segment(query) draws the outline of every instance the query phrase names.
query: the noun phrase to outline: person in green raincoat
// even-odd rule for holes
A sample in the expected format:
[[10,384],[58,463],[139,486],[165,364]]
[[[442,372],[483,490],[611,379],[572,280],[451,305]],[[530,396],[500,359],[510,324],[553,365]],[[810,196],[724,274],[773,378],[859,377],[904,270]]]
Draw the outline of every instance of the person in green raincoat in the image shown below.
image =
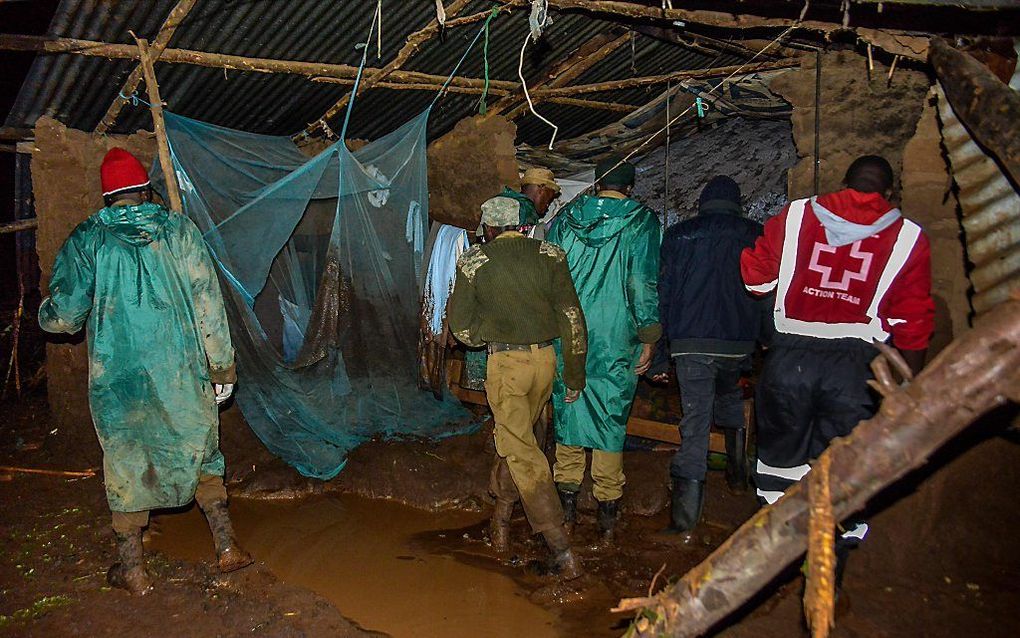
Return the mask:
[[592,476],[598,508],[598,525],[604,541],[611,542],[625,479],[621,460],[627,424],[639,377],[651,364],[654,345],[660,337],[657,286],[661,227],[656,213],[628,196],[634,184],[635,166],[613,159],[597,163],[596,196],[581,196],[559,214],[546,239],[563,248],[588,326],[587,385],[576,402],[565,403],[565,387],[559,380],[554,387],[553,399],[557,447],[554,474],[568,529],[576,522],[576,501],[586,466],[586,448],[592,449]]
[[234,356],[217,275],[199,229],[186,217],[151,202],[150,180],[142,164],[126,150],[114,148],[106,156],[100,169],[106,206],[77,226],[58,253],[49,286],[50,296],[40,304],[39,322],[44,331],[73,334],[86,327],[89,355],[89,399],[93,420],[104,452],[103,473],[120,559],[108,572],[109,583],[137,594],[148,593],[152,584],[145,570],[141,535],[151,510],[184,506],[196,499],[211,526],[222,571],[231,571],[252,564],[252,558],[236,544],[227,512],[223,457],[218,448],[218,404],[229,398],[235,381]]

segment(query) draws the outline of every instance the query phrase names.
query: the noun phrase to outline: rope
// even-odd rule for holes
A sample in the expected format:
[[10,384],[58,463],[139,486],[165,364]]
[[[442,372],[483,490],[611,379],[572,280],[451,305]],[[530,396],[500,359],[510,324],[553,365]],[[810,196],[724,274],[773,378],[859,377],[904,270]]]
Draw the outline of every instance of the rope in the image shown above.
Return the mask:
[[368,35],[364,43],[355,46],[362,49],[362,56],[356,76],[350,99],[348,102],[340,135],[338,139],[342,142],[346,139],[346,135],[353,107],[359,88],[364,68],[366,64],[368,51],[370,46],[377,22],[381,19],[381,0],[377,5],[376,10],[373,16]]
[[478,108],[480,114],[485,115],[487,111],[487,94],[490,86],[489,63],[489,47],[490,23],[499,12],[500,6],[494,6],[490,15],[486,20],[483,26],[484,37],[483,50],[484,82],[483,91],[479,101]]
[[137,90],[129,95],[124,95],[122,91],[118,92],[120,98],[131,103],[132,106],[138,106],[139,104],[143,104],[151,108],[152,104],[142,98],[138,96]]
[[493,7],[493,12],[486,21],[482,28],[476,34],[468,46],[431,103],[428,108],[429,111],[436,104],[450,84],[461,66],[479,39],[487,30],[489,22],[499,11],[500,6]]

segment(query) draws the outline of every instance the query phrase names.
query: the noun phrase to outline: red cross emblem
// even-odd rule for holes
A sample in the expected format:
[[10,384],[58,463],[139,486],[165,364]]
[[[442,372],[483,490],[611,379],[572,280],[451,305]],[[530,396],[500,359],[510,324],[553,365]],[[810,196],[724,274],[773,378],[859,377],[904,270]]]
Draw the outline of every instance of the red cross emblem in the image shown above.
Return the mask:
[[[822,254],[834,254],[838,248],[819,242],[815,242],[809,266],[809,270],[819,273],[821,277],[820,287],[826,289],[848,291],[851,281],[866,281],[869,273],[874,254],[861,250],[861,240],[853,243],[850,250],[849,256],[860,261],[860,267],[856,270],[844,269],[841,273],[834,273],[835,267],[823,264],[820,260]],[[840,279],[834,278],[838,274]]]

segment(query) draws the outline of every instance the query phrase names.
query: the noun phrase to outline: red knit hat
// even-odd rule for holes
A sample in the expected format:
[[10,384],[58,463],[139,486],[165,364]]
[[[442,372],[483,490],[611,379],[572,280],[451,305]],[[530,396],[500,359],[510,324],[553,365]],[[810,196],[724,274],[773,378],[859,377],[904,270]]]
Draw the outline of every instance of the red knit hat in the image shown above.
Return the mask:
[[137,190],[149,185],[150,181],[147,172],[141,163],[130,152],[118,147],[114,147],[105,156],[100,169],[103,195],[107,196],[126,191]]

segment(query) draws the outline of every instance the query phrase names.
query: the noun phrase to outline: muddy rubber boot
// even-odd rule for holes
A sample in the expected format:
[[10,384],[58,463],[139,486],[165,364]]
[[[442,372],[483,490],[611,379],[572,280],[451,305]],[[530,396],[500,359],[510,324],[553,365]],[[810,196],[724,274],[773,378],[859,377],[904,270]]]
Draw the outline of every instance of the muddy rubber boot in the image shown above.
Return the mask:
[[670,527],[665,531],[677,534],[686,534],[692,532],[699,522],[702,513],[704,498],[704,481],[678,478],[674,478],[673,483]]
[[576,579],[582,576],[584,572],[570,546],[568,537],[564,529],[560,527],[543,533],[544,537],[552,555],[551,568],[560,578],[567,581]]
[[614,534],[618,516],[618,511],[619,499],[611,501],[598,501],[597,519],[598,529],[602,542],[606,544],[612,544],[614,539]]
[[218,501],[211,504],[203,510],[212,533],[218,560],[218,567],[222,573],[229,573],[251,565],[254,561],[250,554],[244,550],[237,544],[225,501]]
[[515,503],[497,498],[490,522],[490,537],[492,544],[493,550],[499,553],[506,553],[509,549],[509,541],[510,525]]
[[107,582],[113,587],[125,589],[133,595],[140,596],[149,593],[152,589],[152,583],[145,569],[144,558],[144,550],[142,542],[142,531],[140,527],[137,531],[126,534],[115,533],[118,553],[120,561],[111,566],[107,574]]
[[727,485],[734,493],[743,493],[747,491],[748,487],[747,461],[746,454],[746,429],[742,428],[737,429],[727,428],[724,429],[727,464],[725,474]]
[[564,529],[568,536],[572,536],[577,520],[577,492],[558,489],[558,492],[564,515],[563,520]]

